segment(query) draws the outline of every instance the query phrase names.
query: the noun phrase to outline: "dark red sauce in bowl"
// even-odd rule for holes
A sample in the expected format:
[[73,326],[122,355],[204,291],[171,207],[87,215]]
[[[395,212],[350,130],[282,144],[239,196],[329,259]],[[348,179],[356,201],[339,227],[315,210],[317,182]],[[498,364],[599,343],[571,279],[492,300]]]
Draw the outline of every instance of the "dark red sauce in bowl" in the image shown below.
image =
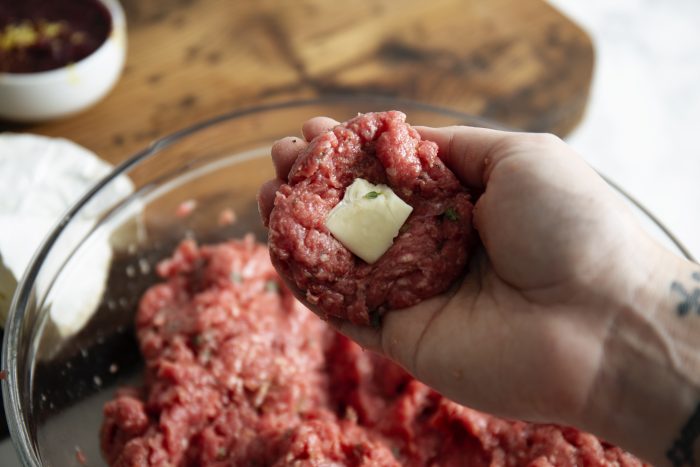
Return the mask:
[[104,43],[111,32],[112,24],[110,13],[102,3],[96,0],[0,0],[0,72],[13,73],[29,73],[53,70],[81,60],[90,55]]

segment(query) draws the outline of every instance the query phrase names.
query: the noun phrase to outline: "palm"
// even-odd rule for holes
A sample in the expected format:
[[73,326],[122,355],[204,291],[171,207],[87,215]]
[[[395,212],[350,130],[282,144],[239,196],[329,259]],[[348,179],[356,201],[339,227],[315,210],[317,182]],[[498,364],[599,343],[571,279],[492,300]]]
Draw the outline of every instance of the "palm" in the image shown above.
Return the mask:
[[[491,413],[535,421],[552,421],[554,416],[561,416],[585,403],[585,394],[596,370],[597,357],[589,353],[590,347],[586,341],[578,345],[563,337],[578,333],[567,320],[556,320],[556,315],[567,309],[560,305],[542,305],[529,301],[521,292],[499,278],[485,260],[479,258],[476,272],[471,270],[454,295],[420,304],[413,309],[387,316],[380,344],[381,348],[425,383],[440,390],[454,400]],[[571,368],[570,361],[580,362],[576,368]],[[539,381],[534,387],[530,381]]]
[[626,245],[637,232],[622,232],[619,217],[629,215],[589,167],[576,157],[543,154],[539,151],[509,152],[490,167],[487,189],[476,204],[475,219],[484,247],[479,249],[464,280],[456,290],[397,313],[387,314],[381,330],[373,331],[343,324],[341,329],[359,341],[383,352],[400,363],[420,379],[455,400],[492,413],[531,420],[550,421],[562,420],[583,408],[597,373],[610,318],[610,310],[596,304],[596,300],[625,285],[613,282],[615,268],[626,267]]
[[[474,222],[483,244],[476,253],[461,284],[446,293],[404,310],[386,314],[380,328],[359,327],[346,322],[332,322],[339,330],[366,347],[386,354],[420,379],[452,399],[492,413],[536,421],[565,421],[579,414],[595,379],[613,312],[601,304],[610,296],[634,292],[629,282],[621,283],[614,278],[638,275],[629,259],[635,256],[631,246],[646,239],[631,223],[620,220],[630,215],[590,167],[558,140],[534,135],[517,135],[517,144],[511,144],[512,134],[470,128],[442,129],[421,128],[423,136],[438,143],[441,157],[467,186],[486,189],[476,204]],[[278,177],[261,188],[260,209],[265,221],[271,210],[275,191],[282,184],[304,143],[295,137],[279,141],[272,150]],[[307,140],[338,122],[321,118],[308,121],[302,129]]]

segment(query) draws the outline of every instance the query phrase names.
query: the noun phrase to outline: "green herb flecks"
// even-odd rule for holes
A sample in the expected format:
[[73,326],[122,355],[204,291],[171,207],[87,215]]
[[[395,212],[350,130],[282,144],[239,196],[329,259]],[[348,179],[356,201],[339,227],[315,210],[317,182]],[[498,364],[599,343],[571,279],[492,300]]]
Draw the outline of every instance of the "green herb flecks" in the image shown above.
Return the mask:
[[274,293],[279,293],[279,285],[276,281],[272,280],[268,280],[265,285],[265,289],[267,292]]
[[445,210],[444,214],[443,214],[445,218],[453,222],[457,222],[459,220],[459,216],[457,212],[454,208],[450,207]]
[[243,282],[243,278],[241,274],[239,272],[235,271],[234,271],[230,273],[230,278],[233,283],[235,283],[239,284]]
[[227,454],[227,449],[224,447],[219,447],[217,450],[217,459],[219,460],[223,460],[226,458]]
[[364,195],[365,200],[366,199],[374,199],[378,197],[381,193],[379,192],[373,191],[371,191]]

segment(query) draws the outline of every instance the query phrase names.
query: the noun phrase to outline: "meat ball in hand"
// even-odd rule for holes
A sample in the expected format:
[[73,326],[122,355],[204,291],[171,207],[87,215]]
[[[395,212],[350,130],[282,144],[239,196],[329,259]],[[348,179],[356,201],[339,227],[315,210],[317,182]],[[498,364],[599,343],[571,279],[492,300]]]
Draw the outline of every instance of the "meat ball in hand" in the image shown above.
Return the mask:
[[471,220],[472,204],[469,192],[439,158],[437,144],[421,138],[418,132],[405,122],[406,116],[400,111],[363,114],[315,134],[307,145],[297,140],[282,140],[274,149],[285,156],[298,150],[298,155],[291,167],[286,161],[278,164],[282,169],[279,174],[285,183],[278,187],[268,221],[270,255],[279,273],[293,284],[305,300],[322,316],[348,320],[356,324],[376,324],[386,311],[409,307],[445,291],[463,273],[473,244]]

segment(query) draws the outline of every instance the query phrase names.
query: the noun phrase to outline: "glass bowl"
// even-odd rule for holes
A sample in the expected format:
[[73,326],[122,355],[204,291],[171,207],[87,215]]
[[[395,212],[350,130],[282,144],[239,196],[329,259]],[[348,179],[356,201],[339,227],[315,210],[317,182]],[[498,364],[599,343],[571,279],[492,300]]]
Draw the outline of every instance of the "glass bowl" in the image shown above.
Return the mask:
[[[157,280],[153,265],[169,255],[178,242],[189,235],[201,243],[215,242],[253,232],[260,241],[266,241],[266,233],[259,219],[255,194],[260,184],[274,175],[268,152],[274,140],[299,133],[301,123],[312,116],[327,115],[342,121],[362,112],[396,109],[405,111],[411,124],[437,126],[460,124],[495,127],[499,125],[469,115],[402,100],[352,97],[293,102],[238,111],[204,122],[160,140],[118,167],[68,212],[37,253],[17,290],[4,335],[2,366],[8,373],[2,389],[9,430],[21,462],[29,466],[51,465],[60,466],[78,465],[79,451],[90,465],[103,465],[99,447],[99,432],[103,406],[120,386],[138,382],[142,366],[131,323],[141,294]],[[97,304],[89,320],[75,333],[58,332],[51,316],[52,308],[67,303],[90,303],[92,299]],[[681,255],[686,252],[651,216],[638,212],[655,234]],[[106,279],[103,292],[94,284],[101,273]],[[106,252],[112,261],[94,261]],[[127,177],[134,191],[122,189]],[[230,222],[231,210],[236,214],[237,222]]]

